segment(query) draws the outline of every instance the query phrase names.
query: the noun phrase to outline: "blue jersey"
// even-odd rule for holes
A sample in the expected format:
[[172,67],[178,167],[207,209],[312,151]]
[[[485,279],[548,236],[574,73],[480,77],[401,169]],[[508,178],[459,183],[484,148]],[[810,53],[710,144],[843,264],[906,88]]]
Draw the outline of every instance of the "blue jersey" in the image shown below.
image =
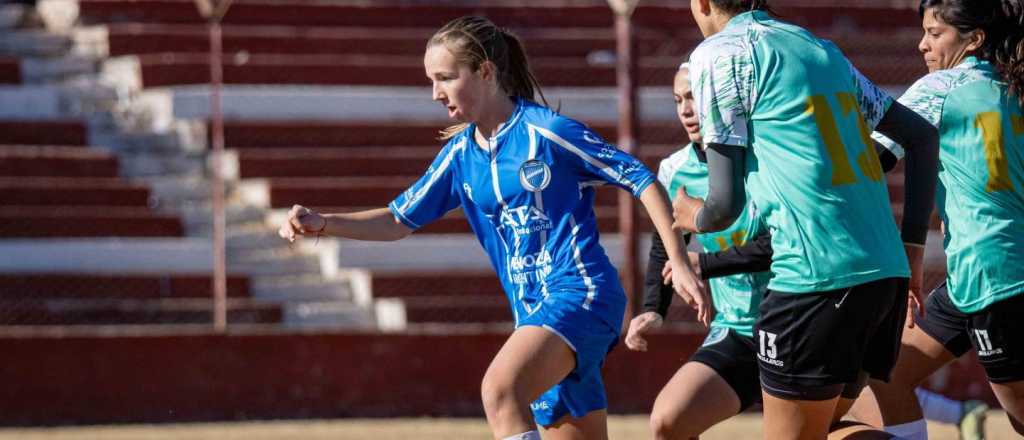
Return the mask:
[[450,139],[424,175],[406,191],[389,204],[389,210],[406,226],[416,230],[460,206],[501,281],[513,311],[517,327],[547,302],[573,302],[618,330],[621,322],[626,300],[616,271],[598,242],[597,224],[593,207],[596,187],[606,184],[619,186],[638,196],[656,177],[637,159],[615,148],[582,124],[533,102],[519,99],[511,117],[487,145],[479,145],[474,136],[476,128],[472,125]]

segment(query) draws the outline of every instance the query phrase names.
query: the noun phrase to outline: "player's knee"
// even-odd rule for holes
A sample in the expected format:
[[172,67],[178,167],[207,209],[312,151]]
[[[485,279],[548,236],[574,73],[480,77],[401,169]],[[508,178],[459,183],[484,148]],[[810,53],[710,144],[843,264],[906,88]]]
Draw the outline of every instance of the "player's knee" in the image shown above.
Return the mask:
[[515,405],[516,403],[514,386],[512,382],[489,374],[485,375],[481,385],[481,396],[485,411],[489,414],[497,414],[510,405]]
[[677,418],[671,414],[659,411],[655,408],[650,417],[649,422],[649,428],[654,438],[658,440],[679,439],[686,439],[692,437],[691,433],[682,432],[681,428],[677,426]]

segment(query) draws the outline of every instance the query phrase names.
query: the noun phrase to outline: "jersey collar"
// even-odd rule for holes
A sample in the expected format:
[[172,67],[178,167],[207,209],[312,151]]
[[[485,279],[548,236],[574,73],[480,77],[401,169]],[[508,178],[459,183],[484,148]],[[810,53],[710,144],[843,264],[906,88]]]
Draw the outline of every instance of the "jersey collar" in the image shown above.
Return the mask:
[[973,69],[992,70],[992,66],[990,62],[986,60],[982,60],[972,55],[964,58],[955,68],[969,69]]
[[[513,127],[520,119],[524,110],[525,104],[525,100],[520,97],[515,97],[516,106],[508,119],[499,131],[494,135],[492,139],[497,140],[509,132],[511,127]],[[474,140],[474,135],[476,128],[476,123],[469,125],[469,130],[466,130],[470,137]]]
[[760,10],[751,11],[740,13],[730,19],[722,30],[730,29],[730,28],[744,25],[753,21],[770,20],[771,16],[765,12]]

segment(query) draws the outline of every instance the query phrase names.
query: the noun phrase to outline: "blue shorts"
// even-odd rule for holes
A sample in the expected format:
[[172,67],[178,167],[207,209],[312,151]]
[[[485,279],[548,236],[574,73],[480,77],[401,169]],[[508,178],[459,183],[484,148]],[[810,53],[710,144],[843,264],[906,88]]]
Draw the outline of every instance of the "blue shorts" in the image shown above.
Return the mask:
[[[577,296],[571,293],[562,295],[552,293],[535,312],[525,317],[521,315],[518,326],[539,326],[561,337],[575,353],[576,366],[563,380],[545,392],[530,405],[536,424],[548,427],[569,414],[574,418],[580,418],[593,411],[607,408],[607,399],[601,375],[601,370],[605,358],[618,341],[620,329],[603,319],[597,311],[587,310],[582,307],[584,296]],[[621,311],[617,320],[621,326]]]

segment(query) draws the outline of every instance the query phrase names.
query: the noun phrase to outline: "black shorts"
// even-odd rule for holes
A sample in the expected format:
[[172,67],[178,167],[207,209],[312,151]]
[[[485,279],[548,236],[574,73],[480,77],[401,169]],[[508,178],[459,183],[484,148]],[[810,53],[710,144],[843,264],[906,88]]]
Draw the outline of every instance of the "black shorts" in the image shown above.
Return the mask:
[[703,345],[693,354],[689,360],[707,365],[726,381],[736,394],[740,402],[740,413],[756,403],[761,403],[761,392],[758,374],[758,367],[755,355],[755,348],[753,339],[728,328],[713,326]]
[[760,369],[760,378],[763,389],[774,396],[790,400],[826,400],[841,395],[856,395],[867,376],[887,382],[898,355],[907,306],[907,278],[888,278],[837,290],[795,294],[768,290],[760,304],[760,314],[754,333]]
[[945,282],[933,291],[925,303],[925,316],[917,324],[923,331],[941,344],[956,357],[960,357],[973,347],[977,352],[979,361],[984,368],[990,381],[994,383],[1004,383],[1024,380],[1024,315],[1024,293],[992,304],[978,312],[969,314],[962,312],[950,301]]

